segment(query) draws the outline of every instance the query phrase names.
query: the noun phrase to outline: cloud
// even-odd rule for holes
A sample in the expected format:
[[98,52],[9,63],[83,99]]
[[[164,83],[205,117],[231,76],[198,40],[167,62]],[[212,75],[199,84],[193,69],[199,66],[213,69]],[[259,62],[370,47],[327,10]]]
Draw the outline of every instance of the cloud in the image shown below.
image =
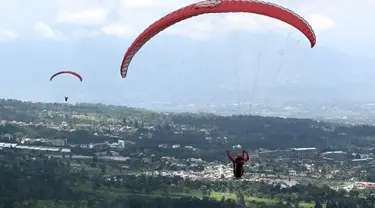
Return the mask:
[[41,36],[45,38],[58,39],[58,36],[53,30],[50,26],[45,23],[41,22],[39,22],[34,25],[34,30]]
[[307,19],[310,25],[316,30],[328,30],[333,28],[337,25],[336,24],[330,17],[319,14],[311,14]]
[[263,27],[262,26],[256,19],[248,14],[230,14],[232,15],[227,15],[223,18],[223,22],[227,29],[235,29],[254,30],[258,30]]
[[96,37],[104,34],[101,31],[97,30],[91,30],[83,28],[82,29],[76,30],[73,31],[70,35],[77,38],[83,38],[92,37]]
[[12,40],[16,38],[17,38],[17,36],[13,31],[5,29],[0,29],[0,41],[4,41],[2,42]]
[[59,23],[69,23],[73,24],[92,25],[101,24],[105,23],[108,14],[108,10],[105,8],[97,8],[99,9],[94,9],[77,12],[72,13],[68,11],[61,11],[58,16],[57,21]]
[[141,0],[143,1],[137,0],[126,0],[121,2],[121,6],[125,9],[129,9],[146,8],[151,8],[160,5],[158,1],[152,0]]
[[130,27],[123,25],[119,23],[114,23],[112,24],[106,25],[101,28],[100,31],[107,35],[111,35],[119,37],[123,37],[127,38],[130,37],[134,37],[137,33]]
[[170,11],[180,8],[189,4],[191,4],[197,2],[196,0],[174,0],[176,1],[170,0],[141,0],[143,1],[135,0],[120,0],[120,8],[123,9],[143,9],[147,8],[160,9],[164,8],[169,10]]
[[258,31],[266,31],[271,30],[288,29],[292,27],[288,24],[273,18],[270,18],[265,16],[253,14],[245,14],[241,13],[239,14],[230,14],[225,16],[224,19],[224,24],[228,29],[233,30],[237,30]]
[[205,20],[198,22],[192,22],[182,23],[173,27],[166,31],[165,30],[165,34],[174,35],[178,35],[186,37],[197,40],[204,40],[208,39],[218,32],[219,28],[211,21],[203,21]]

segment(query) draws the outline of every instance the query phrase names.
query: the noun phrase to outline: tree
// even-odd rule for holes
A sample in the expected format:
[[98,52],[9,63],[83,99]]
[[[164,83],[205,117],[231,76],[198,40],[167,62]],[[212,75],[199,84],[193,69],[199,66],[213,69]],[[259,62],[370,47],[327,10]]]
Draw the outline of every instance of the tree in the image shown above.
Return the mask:
[[236,193],[237,202],[241,207],[245,207],[245,200],[243,194],[239,191],[237,192]]
[[320,202],[316,201],[315,204],[314,208],[323,208],[323,206]]
[[134,125],[133,123],[134,128],[138,129],[139,128],[139,124],[138,121],[134,121]]
[[359,191],[355,189],[349,191],[349,196],[351,197],[355,197],[357,200],[359,196]]
[[122,117],[122,119],[121,120],[123,125],[126,126],[127,126],[127,121],[126,117]]

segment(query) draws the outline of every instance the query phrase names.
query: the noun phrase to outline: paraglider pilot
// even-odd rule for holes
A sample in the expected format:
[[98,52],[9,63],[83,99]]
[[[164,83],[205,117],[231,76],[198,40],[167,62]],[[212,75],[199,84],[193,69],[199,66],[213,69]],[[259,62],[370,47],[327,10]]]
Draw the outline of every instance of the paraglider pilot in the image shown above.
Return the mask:
[[68,100],[68,97],[63,97],[65,98],[65,102],[69,101]]
[[[227,154],[229,159],[232,161],[233,167],[233,173],[236,179],[237,179],[241,178],[244,172],[244,168],[243,167],[244,163],[248,161],[249,160],[249,156],[248,152],[244,150],[242,154],[241,153],[237,154],[237,157],[235,158],[234,159],[228,150],[227,149]],[[244,158],[244,153],[246,153],[246,158]]]

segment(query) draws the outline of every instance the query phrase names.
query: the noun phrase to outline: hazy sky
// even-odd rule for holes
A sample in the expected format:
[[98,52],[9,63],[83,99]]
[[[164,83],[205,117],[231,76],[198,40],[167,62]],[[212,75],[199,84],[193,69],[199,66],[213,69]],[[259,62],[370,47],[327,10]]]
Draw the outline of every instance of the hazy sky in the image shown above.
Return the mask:
[[[70,96],[73,101],[101,102],[127,105],[145,102],[176,102],[187,97],[192,103],[207,96],[207,102],[222,101],[227,96],[234,100],[236,96],[248,101],[252,96],[249,87],[254,85],[255,76],[269,77],[266,83],[275,82],[292,84],[299,83],[315,83],[318,92],[329,86],[333,89],[331,93],[338,93],[341,83],[350,83],[358,87],[362,81],[366,83],[375,74],[370,70],[375,66],[373,50],[375,46],[375,25],[367,20],[375,19],[375,14],[372,10],[375,6],[375,0],[284,0],[272,1],[290,9],[307,19],[317,34],[317,48],[309,49],[307,41],[299,32],[276,20],[249,14],[207,15],[188,20],[164,31],[148,43],[132,61],[127,79],[120,78],[119,69],[125,51],[137,35],[150,24],[164,15],[178,8],[194,2],[189,0],[17,0],[0,0],[0,55],[2,59],[0,80],[3,84],[0,93],[1,97],[32,100],[55,101],[62,101],[64,94]],[[252,56],[252,60],[256,62],[256,55],[266,50],[272,54],[260,61],[267,70],[267,75],[257,75],[254,69],[249,69],[246,56]],[[67,68],[81,73],[85,82],[79,83],[75,78],[61,77],[52,83],[49,82],[49,76],[55,72]],[[288,60],[290,71],[276,72],[278,68],[286,58],[280,57],[291,50]],[[230,76],[220,66],[238,67],[240,75]],[[296,66],[300,69],[308,74],[295,74]],[[228,47],[232,50],[231,55],[236,58],[229,58],[227,53]],[[324,70],[333,70],[331,75],[324,74]],[[285,74],[275,81],[280,72]],[[308,71],[313,68],[320,68],[315,72]],[[302,57],[297,60],[290,59],[296,59],[296,53]],[[233,90],[237,87],[237,93],[234,97]],[[267,69],[266,64],[274,64]],[[360,100],[358,93],[352,92]],[[363,73],[358,78],[356,73]],[[238,95],[241,90],[245,95]],[[367,90],[371,91],[372,84]]]

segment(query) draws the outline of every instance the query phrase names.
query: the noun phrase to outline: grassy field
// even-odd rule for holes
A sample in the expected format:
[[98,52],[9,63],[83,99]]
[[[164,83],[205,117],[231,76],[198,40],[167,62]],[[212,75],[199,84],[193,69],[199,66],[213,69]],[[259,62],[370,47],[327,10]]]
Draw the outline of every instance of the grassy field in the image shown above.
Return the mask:
[[[246,196],[245,199],[247,202],[254,201],[259,202],[263,202],[266,204],[275,204],[279,201],[275,199],[264,198],[252,197]],[[210,197],[219,200],[223,197],[227,198],[236,199],[236,198],[235,194],[231,193],[224,193],[214,192],[212,193],[211,193]],[[307,208],[314,207],[315,203],[309,203],[301,202],[300,205],[301,206],[305,208]]]
[[[149,194],[133,193],[123,190],[125,189],[107,188],[100,188],[95,192],[109,199],[113,199],[118,196],[135,195],[151,197],[165,197],[167,196],[160,191],[155,191]],[[70,207],[83,207],[81,208],[87,207],[87,202],[83,201],[73,206],[72,202],[59,201],[49,200],[37,200],[36,203],[38,208],[47,208],[54,207],[59,208],[59,207],[63,208]],[[200,198],[204,198],[202,194],[199,190],[195,190],[188,193],[170,193],[168,197],[175,198],[179,198],[189,196]],[[252,197],[245,197],[246,203],[251,203],[251,201],[262,202],[266,204],[274,204],[278,202],[277,200],[271,199]],[[235,194],[227,193],[212,192],[209,198],[213,198],[220,201],[223,197],[232,199],[236,200]],[[300,203],[300,207],[301,206],[305,208],[310,208],[314,207],[315,203]],[[84,186],[77,188],[85,191],[89,191],[88,186]],[[24,204],[26,205],[29,203],[27,202]]]
[[[127,190],[122,189],[110,188],[99,188],[96,192],[106,197],[113,198],[114,198],[118,196],[135,195],[153,197],[166,197],[167,195],[162,191],[153,191],[149,194],[145,193],[132,193]],[[176,192],[171,192],[167,197],[178,198],[191,196],[192,197],[203,198],[203,195],[201,191],[197,190],[190,190],[190,192],[188,193]],[[235,194],[231,193],[227,193],[211,192],[211,193],[209,197],[217,200],[221,200],[223,196],[226,199],[232,199],[236,200],[237,198]],[[275,199],[262,198],[245,196],[245,201],[248,203],[252,201],[260,202],[264,202],[266,204],[275,204],[279,201]],[[314,207],[315,203],[308,203],[302,202],[301,201],[300,206],[307,208]],[[85,189],[85,191],[93,191],[87,186],[83,186],[79,188],[81,189]]]

